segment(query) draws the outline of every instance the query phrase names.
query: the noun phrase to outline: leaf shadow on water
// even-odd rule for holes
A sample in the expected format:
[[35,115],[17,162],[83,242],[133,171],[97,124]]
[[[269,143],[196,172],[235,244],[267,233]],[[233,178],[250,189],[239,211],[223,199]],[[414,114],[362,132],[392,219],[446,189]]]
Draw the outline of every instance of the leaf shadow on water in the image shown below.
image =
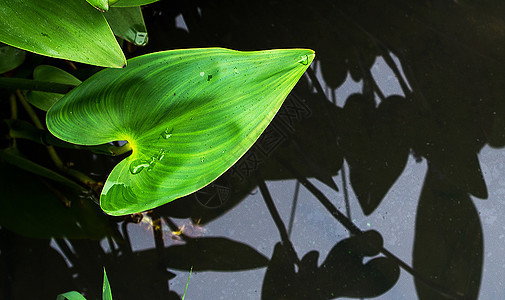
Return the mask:
[[[486,198],[488,194],[477,153],[486,145],[498,148],[505,147],[504,56],[502,31],[504,6],[497,1],[486,1],[485,6],[468,1],[463,5],[455,2],[411,1],[324,1],[310,4],[281,1],[272,2],[194,1],[175,3],[164,1],[145,8],[151,43],[137,53],[179,47],[215,45],[239,49],[294,47],[310,47],[317,52],[314,73],[319,69],[323,80],[318,91],[314,77],[302,79],[294,92],[304,105],[296,101],[282,117],[282,109],[272,124],[270,135],[262,138],[270,143],[256,145],[228,172],[210,190],[188,196],[155,210],[160,218],[188,217],[206,224],[223,216],[243,201],[259,184],[251,173],[260,169],[264,180],[297,179],[272,156],[284,158],[302,177],[317,178],[335,190],[334,174],[341,174],[343,159],[349,164],[351,184],[364,214],[372,215],[381,204],[391,201],[388,192],[402,173],[409,155],[430,163],[418,205],[414,245],[414,269],[451,295],[435,292],[414,275],[418,296],[422,299],[478,298],[482,278],[483,236],[481,225],[470,197]],[[317,265],[318,249],[304,255],[297,271],[286,243],[276,245],[263,284],[265,298],[286,295],[322,295],[323,299],[331,298],[330,293],[351,296],[379,295],[378,290],[354,289],[336,289],[341,269],[333,270],[336,263],[349,263],[344,253],[332,254],[352,246],[360,238],[356,236],[339,242],[323,264]],[[154,286],[143,291],[158,289],[170,293],[166,281],[174,275],[154,268],[158,258],[155,250],[142,252],[138,263],[124,241],[118,243],[125,256],[119,258],[123,265],[110,273],[111,286],[120,285],[125,297],[140,292],[119,282],[136,282],[141,287]],[[97,243],[85,247],[83,242],[71,240],[84,259],[76,270],[91,278],[102,271],[97,256],[113,262],[114,255],[100,253]],[[188,269],[190,259],[211,257],[198,252],[198,243],[210,243],[206,247],[229,245],[235,242],[209,238],[166,249],[167,253],[188,255],[187,259],[171,263],[175,269]],[[372,66],[379,57],[394,71],[403,95],[385,95],[377,79],[371,75]],[[324,88],[335,91],[349,79],[362,82],[361,91],[347,97],[341,109],[326,99]],[[300,282],[314,282],[297,290],[286,288],[275,294],[274,286]],[[180,13],[189,30],[177,29],[175,18]],[[319,292],[313,288],[330,281],[333,286]],[[361,256],[355,256],[352,266],[362,268]],[[207,270],[217,267],[203,260],[201,268]],[[209,205],[208,199],[223,196],[217,204]],[[93,262],[93,270],[86,271],[84,260]],[[309,276],[324,273],[327,277],[317,281]],[[289,125],[298,111],[292,107],[301,109],[294,126]],[[257,266],[266,264],[265,258],[259,254]],[[60,266],[60,270],[69,278],[68,269]],[[277,145],[271,153],[264,145]],[[131,270],[146,275],[138,279]],[[91,292],[93,284],[81,283]],[[352,279],[346,272],[342,282]],[[383,286],[394,286],[393,279]]]

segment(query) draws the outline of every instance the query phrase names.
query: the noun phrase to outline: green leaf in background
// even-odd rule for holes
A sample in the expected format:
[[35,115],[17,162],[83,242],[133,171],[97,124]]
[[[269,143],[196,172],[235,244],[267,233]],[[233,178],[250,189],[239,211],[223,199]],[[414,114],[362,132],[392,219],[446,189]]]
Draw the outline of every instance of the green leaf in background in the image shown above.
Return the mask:
[[94,7],[102,11],[107,11],[109,8],[109,1],[107,0],[85,0]]
[[58,295],[56,299],[57,300],[66,300],[64,299],[73,300],[86,300],[86,298],[79,293],[75,291],[70,291],[72,292],[68,292]]
[[[76,86],[82,82],[69,73],[56,67],[47,65],[38,65],[34,70],[33,76],[35,81],[36,80],[74,85]],[[27,94],[27,98],[29,102],[38,108],[42,110],[46,111],[55,103],[64,96],[63,94],[53,93],[34,91],[29,91]]]
[[147,42],[147,32],[146,28],[140,7],[112,7],[108,12],[104,14],[111,28],[115,35],[127,41],[135,44],[139,46],[144,46]]
[[106,69],[96,74],[72,91],[50,108],[47,115],[47,127],[57,137],[68,142],[85,145],[96,145],[118,140],[127,140],[134,152],[115,167],[109,176],[101,194],[101,208],[111,215],[125,215],[151,209],[198,190],[211,182],[233,165],[254,143],[270,122],[291,90],[314,58],[314,51],[305,49],[288,49],[244,52],[218,48],[176,50],[154,53],[131,59],[125,69]]
[[124,55],[102,13],[91,6],[83,0],[62,1],[56,0],[0,0],[0,41],[9,45],[39,54],[57,58],[66,59],[99,66],[120,68],[126,63]]
[[24,62],[25,58],[25,51],[0,43],[0,74],[4,73],[16,68]]
[[112,294],[109,282],[107,277],[105,268],[104,267],[103,284],[103,292],[102,299],[105,300],[112,300]]
[[160,0],[110,0],[109,3],[110,6],[119,7],[133,7],[138,6],[145,5],[159,1]]

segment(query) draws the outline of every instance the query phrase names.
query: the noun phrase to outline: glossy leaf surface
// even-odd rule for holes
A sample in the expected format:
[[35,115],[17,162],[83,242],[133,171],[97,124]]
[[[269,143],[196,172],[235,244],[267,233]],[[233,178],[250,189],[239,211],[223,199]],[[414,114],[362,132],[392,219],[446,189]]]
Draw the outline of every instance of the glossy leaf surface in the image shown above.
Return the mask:
[[156,207],[193,192],[207,185],[233,165],[254,143],[270,122],[288,94],[314,58],[314,51],[305,49],[294,49],[244,52],[218,48],[175,50],[155,53],[132,59],[125,69],[109,69],[101,71],[69,93],[52,107],[47,114],[47,124],[50,131],[56,136],[68,142],[85,145],[96,145],[118,140],[128,140],[134,152],[115,167],[106,182],[101,197],[101,209],[112,215],[135,213]]
[[94,8],[84,1],[31,0],[30,0],[0,0],[0,41],[18,48],[39,54],[57,58],[66,59],[89,64],[108,67],[122,67],[125,63],[125,58],[102,13]]
[[146,28],[140,7],[114,7],[104,14],[115,35],[127,41],[140,46],[146,45],[148,36]]
[[109,1],[107,0],[86,0],[87,2],[96,8],[102,11],[107,11],[109,8]]
[[107,277],[106,271],[104,267],[103,284],[103,292],[102,299],[105,300],[112,300],[112,293],[108,278]]
[[[79,85],[81,81],[69,73],[56,67],[48,65],[40,65],[35,68],[33,75],[34,79],[36,80],[59,83],[75,85],[75,86]],[[29,91],[27,94],[27,98],[29,102],[38,108],[42,110],[46,111],[56,102],[63,97],[64,94],[35,91]]]
[[86,298],[79,293],[75,291],[70,291],[72,292],[67,292],[59,295],[57,296],[57,300],[66,300],[64,299],[73,300],[86,300]]

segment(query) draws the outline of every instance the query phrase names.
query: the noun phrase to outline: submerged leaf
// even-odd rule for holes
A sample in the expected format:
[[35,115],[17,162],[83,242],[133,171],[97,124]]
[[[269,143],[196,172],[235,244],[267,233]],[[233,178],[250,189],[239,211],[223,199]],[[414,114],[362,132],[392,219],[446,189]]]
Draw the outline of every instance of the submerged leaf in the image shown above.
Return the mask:
[[[0,200],[0,226],[24,236],[36,238],[46,238],[55,237],[100,239],[111,233],[107,217],[88,199],[80,199],[81,195],[60,185],[54,185],[53,181],[44,180],[32,173],[39,173],[47,178],[51,177],[37,170],[30,173],[0,160],[0,192],[2,196]],[[70,207],[66,207],[64,203],[71,203]],[[11,158],[3,156],[2,160]],[[50,178],[58,181],[58,178]],[[29,184],[29,188],[25,187]]]
[[25,58],[25,51],[6,45],[0,43],[0,74],[4,73],[16,68],[24,62]]
[[18,167],[24,170],[44,177],[60,183],[77,191],[84,191],[84,188],[79,185],[73,181],[54,171],[44,167],[22,156],[17,150],[11,149],[2,149],[0,152],[0,159],[10,164]]
[[85,145],[96,145],[118,140],[127,140],[131,145],[133,153],[117,165],[109,176],[101,195],[101,205],[103,210],[112,215],[122,215],[148,210],[189,194],[207,185],[233,165],[254,143],[270,122],[293,87],[314,58],[314,51],[305,49],[291,49],[244,52],[218,48],[164,51],[134,58],[125,69],[109,69],[101,71],[70,92],[50,109],[47,115],[47,127],[57,137],[68,142]]

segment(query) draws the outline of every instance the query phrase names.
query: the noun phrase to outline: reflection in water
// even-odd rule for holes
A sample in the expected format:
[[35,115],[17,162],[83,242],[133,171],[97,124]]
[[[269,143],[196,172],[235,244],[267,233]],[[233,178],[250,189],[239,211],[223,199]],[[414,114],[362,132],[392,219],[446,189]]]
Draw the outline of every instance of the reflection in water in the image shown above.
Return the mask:
[[[45,299],[67,290],[85,291],[88,298],[96,298],[101,285],[96,276],[105,264],[117,299],[150,298],[180,299],[190,267],[194,267],[187,295],[188,299],[311,299],[330,299],[338,296],[359,297],[377,296],[381,299],[439,299],[462,298],[503,299],[503,227],[500,216],[503,203],[503,157],[501,149],[505,144],[504,4],[491,0],[482,4],[470,1],[391,1],[323,1],[311,4],[282,1],[252,4],[229,1],[190,2],[180,6],[164,1],[143,8],[150,33],[149,44],[132,55],[174,48],[215,45],[237,49],[263,49],[287,47],[306,47],[316,50],[316,60],[257,143],[220,180],[201,191],[138,217],[106,218],[92,208],[72,211],[72,218],[50,216],[64,216],[56,205],[60,197],[75,197],[65,191],[58,194],[59,186],[33,175],[40,195],[34,196],[25,188],[22,195],[48,200],[51,205],[28,211],[23,201],[1,202],[0,258],[3,265],[1,289],[3,298],[22,298],[27,290],[39,290]],[[90,164],[88,157],[71,152],[64,158],[75,163],[75,168],[104,175],[116,161],[105,157]],[[163,157],[161,150],[148,159],[136,162],[129,167],[133,175],[151,169]],[[13,176],[4,178],[0,191],[15,200],[20,183]],[[48,241],[24,238],[28,230],[21,223],[37,229],[37,236],[54,236],[59,252],[52,250]],[[101,240],[62,238],[70,233],[58,231],[62,224],[79,232],[92,233]],[[348,205],[354,225],[345,219],[342,164],[347,165]],[[175,129],[166,127],[159,139],[169,139]],[[226,201],[210,201],[211,196],[226,194]],[[129,193],[128,188],[116,186],[110,192]],[[379,234],[384,242],[376,243],[370,232]],[[212,75],[202,72],[203,80],[215,80]],[[1,118],[10,118],[7,104]],[[44,161],[35,152],[30,157]],[[397,280],[398,263],[403,268]]]

